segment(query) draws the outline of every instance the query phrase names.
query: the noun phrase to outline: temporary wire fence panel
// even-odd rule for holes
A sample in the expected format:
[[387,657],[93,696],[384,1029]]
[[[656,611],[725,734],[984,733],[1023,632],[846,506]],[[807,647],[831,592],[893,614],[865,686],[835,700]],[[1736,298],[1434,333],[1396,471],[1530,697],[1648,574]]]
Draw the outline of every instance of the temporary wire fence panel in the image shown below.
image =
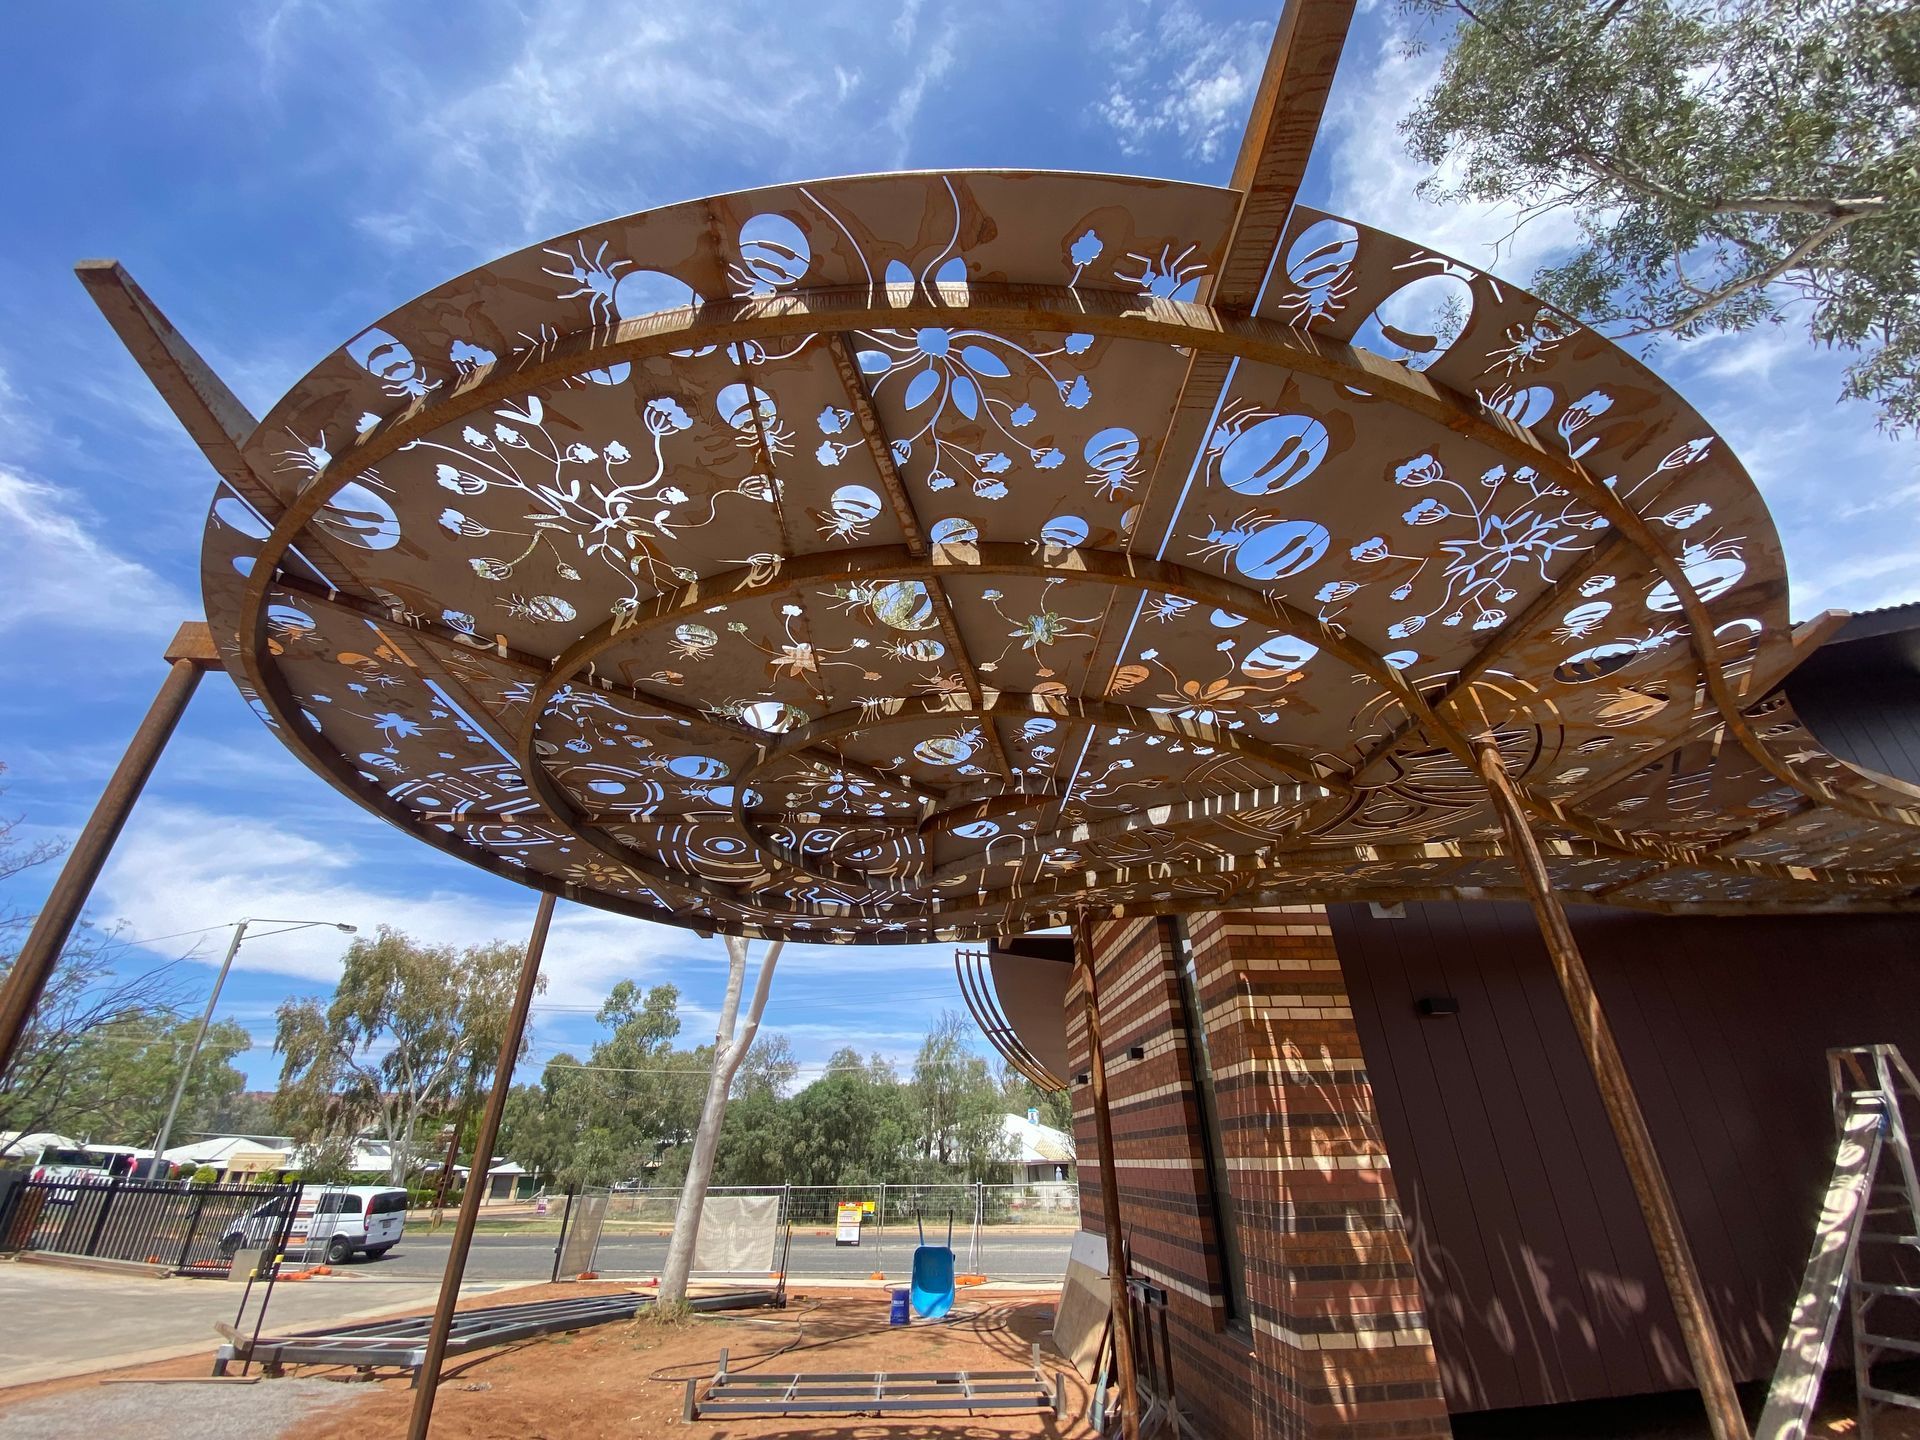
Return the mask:
[[[1057,1284],[1065,1273],[1067,1254],[1080,1222],[1078,1189],[1072,1182],[988,1185],[955,1181],[792,1186],[714,1186],[708,1199],[781,1196],[781,1257],[767,1268],[809,1278],[840,1278],[863,1281],[876,1276],[904,1282],[923,1229],[928,1243],[946,1244],[950,1212],[957,1270],[993,1281]],[[659,1274],[681,1198],[679,1187],[626,1186],[607,1193],[604,1230],[594,1268],[601,1274]],[[717,1278],[751,1272],[711,1268],[697,1263],[693,1273]],[[791,1250],[783,1243],[790,1225]]]
[[176,1183],[104,1178],[100,1180],[27,1180],[14,1187],[0,1221],[0,1248],[168,1266],[175,1269],[220,1269],[253,1231],[278,1232],[277,1219],[291,1201],[293,1187],[242,1185],[193,1186]]
[[569,1196],[556,1258],[555,1277],[568,1279],[594,1271],[596,1253],[599,1247],[610,1201],[609,1195],[603,1191],[588,1191]]

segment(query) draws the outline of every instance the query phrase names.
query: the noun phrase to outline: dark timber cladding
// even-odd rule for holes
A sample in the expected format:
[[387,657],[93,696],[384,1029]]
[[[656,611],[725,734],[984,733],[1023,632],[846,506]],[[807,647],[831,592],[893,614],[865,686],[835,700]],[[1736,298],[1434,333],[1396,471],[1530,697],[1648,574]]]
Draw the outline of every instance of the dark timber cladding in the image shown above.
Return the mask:
[[[1691,1380],[1646,1229],[1530,915],[1516,904],[1408,903],[1404,919],[1375,919],[1363,905],[1330,906],[1334,934],[1413,1245],[1449,1406],[1457,1410],[1504,1408],[1676,1388]],[[1763,1379],[1773,1367],[1831,1160],[1832,1133],[1824,1050],[1869,1039],[1920,1054],[1913,966],[1920,928],[1911,917],[1863,916],[1681,919],[1595,909],[1570,917],[1652,1131],[1736,1379]],[[1440,995],[1458,1002],[1456,1016],[1423,1019],[1417,1002]]]
[[1920,602],[1854,615],[1791,678],[1786,689],[1812,734],[1842,760],[1900,781],[1920,786]]

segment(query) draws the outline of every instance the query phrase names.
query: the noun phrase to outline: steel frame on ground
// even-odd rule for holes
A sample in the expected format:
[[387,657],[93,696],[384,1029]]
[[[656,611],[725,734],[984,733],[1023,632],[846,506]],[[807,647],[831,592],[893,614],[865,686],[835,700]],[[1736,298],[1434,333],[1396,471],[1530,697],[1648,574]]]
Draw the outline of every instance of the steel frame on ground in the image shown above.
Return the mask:
[[[359,1369],[393,1367],[418,1372],[425,1355],[431,1316],[413,1315],[346,1325],[281,1337],[256,1337],[244,1347],[229,1342],[217,1352],[212,1374],[222,1376],[232,1360],[258,1361],[266,1369],[292,1364],[347,1365]],[[544,1335],[566,1332],[632,1318],[654,1302],[654,1296],[635,1294],[570,1298],[456,1313],[445,1351],[453,1356]],[[780,1301],[777,1291],[761,1289],[698,1297],[688,1302],[692,1310],[707,1312],[776,1306]]]

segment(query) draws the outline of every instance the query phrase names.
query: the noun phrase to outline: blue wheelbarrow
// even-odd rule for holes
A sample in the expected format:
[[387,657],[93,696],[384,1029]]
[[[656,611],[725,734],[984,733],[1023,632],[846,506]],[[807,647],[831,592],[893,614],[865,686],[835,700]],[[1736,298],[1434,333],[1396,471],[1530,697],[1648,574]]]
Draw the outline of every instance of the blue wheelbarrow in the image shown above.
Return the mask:
[[943,1245],[928,1245],[925,1240],[923,1223],[916,1216],[916,1223],[919,1228],[919,1242],[912,1259],[910,1297],[914,1312],[923,1318],[936,1319],[944,1317],[954,1305],[956,1290],[955,1256],[951,1246],[953,1218],[950,1210],[947,1243]]

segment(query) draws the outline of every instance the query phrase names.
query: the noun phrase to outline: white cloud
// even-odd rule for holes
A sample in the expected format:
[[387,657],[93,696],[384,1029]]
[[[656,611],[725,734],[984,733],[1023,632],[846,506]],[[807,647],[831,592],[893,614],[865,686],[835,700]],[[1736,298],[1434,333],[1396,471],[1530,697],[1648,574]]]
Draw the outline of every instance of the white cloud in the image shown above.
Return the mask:
[[[362,861],[351,844],[333,843],[268,820],[219,813],[149,798],[122,837],[96,892],[96,910],[137,939],[230,924],[244,916],[348,922],[367,935],[385,923],[424,941],[464,946],[502,939],[521,941],[531,928],[537,897],[533,891],[499,881],[477,896],[465,883],[431,886],[433,859],[420,849],[419,864],[401,868]],[[660,979],[662,963],[677,953],[721,952],[719,944],[626,917],[566,904],[556,914],[543,965],[548,984],[546,1003],[596,1007],[617,979]],[[328,984],[335,982],[347,938],[324,926],[269,937],[263,924],[241,950],[236,968]],[[215,929],[197,943],[196,959],[217,965],[229,933]],[[173,955],[196,942],[190,937],[155,948]],[[419,849],[418,843],[395,836],[396,844]]]
[[1112,60],[1112,81],[1094,111],[1113,131],[1123,154],[1139,156],[1164,137],[1174,139],[1184,155],[1211,162],[1238,141],[1262,73],[1273,27],[1267,19],[1215,24],[1203,19],[1186,0],[1172,0],[1141,15],[1137,23],[1115,18],[1100,47]]
[[1443,55],[1439,50],[1408,54],[1400,31],[1388,30],[1370,55],[1350,46],[1325,117],[1313,168],[1325,172],[1331,194],[1327,208],[1336,213],[1410,239],[1524,285],[1542,263],[1571,247],[1578,236],[1571,213],[1552,211],[1515,230],[1516,211],[1511,207],[1441,205],[1423,198],[1416,188],[1431,172],[1408,154],[1397,125],[1415,101],[1436,80]]
[[[96,910],[133,938],[172,935],[253,915],[356,923],[365,934],[386,923],[423,941],[464,946],[499,939],[520,940],[530,928],[537,897],[533,891],[496,880],[476,895],[472,875],[450,872],[453,883],[432,887],[434,860],[417,842],[393,833],[392,844],[420,859],[397,874],[394,866],[358,855],[350,837],[320,838],[272,820],[226,814],[151,798],[137,811],[97,889]],[[542,1008],[591,1013],[616,981],[717,984],[727,960],[722,940],[568,903],[557,911],[542,970],[549,981]],[[895,1033],[875,1027],[870,972],[883,966],[892,991],[907,988],[918,998],[960,1003],[950,946],[897,947],[882,952],[799,943],[786,947],[778,965],[765,1025],[777,1029],[787,1004],[799,1022],[818,1018],[822,1007],[844,1003],[857,1016],[860,1036]],[[246,942],[237,968],[334,983],[347,939],[332,929],[319,927]],[[716,1017],[690,995],[681,1007],[691,1035],[710,1029]],[[196,959],[217,965],[228,934],[220,929],[197,941]],[[196,943],[188,937],[155,948],[171,956]],[[766,946],[754,943],[749,966],[757,967]]]
[[601,218],[699,195],[718,174],[780,177],[896,167],[903,163],[923,103],[957,65],[967,35],[994,33],[984,16],[942,11],[932,20],[912,5],[884,25],[862,4],[809,7],[804,18],[720,0],[661,0],[613,5],[600,0],[552,0],[537,7],[493,10],[470,52],[452,57],[421,52],[415,25],[374,4],[282,4],[252,36],[270,104],[301,104],[314,67],[334,55],[356,67],[352,101],[363,122],[342,138],[337,163],[349,170],[356,229],[387,247],[429,251],[441,266],[453,248],[479,259]]
[[118,635],[170,635],[182,619],[196,612],[198,605],[143,565],[120,554],[97,536],[89,521],[72,507],[71,497],[16,470],[0,467],[0,525],[8,533],[7,562],[0,570],[0,632],[30,627],[112,632]]

